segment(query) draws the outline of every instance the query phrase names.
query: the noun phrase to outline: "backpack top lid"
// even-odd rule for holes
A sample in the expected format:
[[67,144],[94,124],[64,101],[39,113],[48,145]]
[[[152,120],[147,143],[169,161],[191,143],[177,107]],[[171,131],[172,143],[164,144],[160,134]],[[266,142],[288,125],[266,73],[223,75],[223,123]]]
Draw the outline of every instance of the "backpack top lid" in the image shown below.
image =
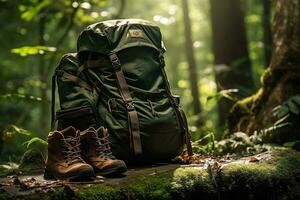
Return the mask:
[[131,47],[142,46],[146,46],[154,48],[163,54],[166,51],[162,42],[162,36],[159,27],[152,23],[148,21],[139,19],[122,19],[120,20],[110,20],[96,23],[89,26],[81,32],[77,42],[77,49],[79,54],[86,51],[89,51],[102,54],[107,54],[111,52],[117,52],[124,49]]

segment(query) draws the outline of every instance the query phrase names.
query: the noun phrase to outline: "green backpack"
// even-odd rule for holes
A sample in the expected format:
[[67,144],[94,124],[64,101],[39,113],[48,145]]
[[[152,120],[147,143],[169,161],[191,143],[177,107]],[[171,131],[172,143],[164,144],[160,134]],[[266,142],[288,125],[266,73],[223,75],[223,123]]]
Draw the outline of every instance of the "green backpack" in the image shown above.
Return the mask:
[[[56,70],[53,80],[53,86],[57,81],[61,110],[55,115],[54,105],[52,111],[52,122],[57,121],[57,129],[62,129],[70,125],[74,126],[78,129],[83,130],[91,126],[97,127],[103,126],[109,129],[112,151],[117,158],[130,162],[139,162],[168,161],[181,153],[185,142],[189,154],[192,154],[190,139],[185,115],[179,105],[179,98],[172,95],[165,71],[165,65],[163,55],[165,51],[160,30],[157,26],[147,21],[131,19],[129,20],[113,20],[101,22],[89,26],[79,35],[77,46],[78,53],[65,55]],[[53,92],[53,102],[55,102],[55,86]]]

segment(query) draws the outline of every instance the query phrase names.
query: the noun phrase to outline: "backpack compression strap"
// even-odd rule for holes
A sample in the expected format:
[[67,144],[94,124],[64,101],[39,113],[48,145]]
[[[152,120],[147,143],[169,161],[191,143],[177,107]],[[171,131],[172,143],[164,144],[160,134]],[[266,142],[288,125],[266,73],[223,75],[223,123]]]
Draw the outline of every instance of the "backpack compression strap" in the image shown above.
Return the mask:
[[142,154],[142,147],[141,143],[139,125],[139,121],[137,112],[133,103],[133,100],[130,94],[128,86],[124,76],[124,74],[121,68],[121,64],[119,59],[115,52],[113,52],[108,55],[111,62],[115,75],[118,84],[119,90],[124,102],[125,102],[128,115],[128,119],[129,129],[131,133],[131,145],[133,145],[134,152],[136,155],[141,154]]
[[188,130],[188,126],[184,112],[181,110],[177,102],[171,93],[170,87],[165,70],[165,64],[163,55],[160,52],[159,56],[159,60],[161,65],[161,69],[164,81],[166,85],[166,90],[168,94],[168,96],[172,105],[175,109],[176,114],[178,118],[180,124],[182,128],[185,135],[185,141],[187,148],[188,155],[191,156],[193,155],[192,147],[191,142],[191,138],[190,134]]

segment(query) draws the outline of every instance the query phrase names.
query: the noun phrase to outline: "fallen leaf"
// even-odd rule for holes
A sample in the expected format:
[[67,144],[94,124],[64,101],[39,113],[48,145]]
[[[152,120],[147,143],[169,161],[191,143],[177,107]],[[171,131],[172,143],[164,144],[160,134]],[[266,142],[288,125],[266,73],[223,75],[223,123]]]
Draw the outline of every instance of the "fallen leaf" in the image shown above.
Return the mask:
[[249,158],[249,162],[259,162],[259,159],[254,156],[252,156]]

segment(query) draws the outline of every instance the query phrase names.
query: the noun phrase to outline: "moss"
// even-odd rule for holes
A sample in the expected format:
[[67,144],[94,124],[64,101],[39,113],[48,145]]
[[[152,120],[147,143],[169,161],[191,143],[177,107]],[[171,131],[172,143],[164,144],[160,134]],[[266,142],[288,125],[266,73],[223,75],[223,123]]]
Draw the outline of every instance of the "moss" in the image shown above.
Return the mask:
[[147,200],[158,199],[163,200],[172,199],[170,191],[171,186],[170,185],[172,178],[171,173],[165,173],[165,174],[137,177],[132,180],[126,181],[121,184],[121,186],[112,185],[108,184],[102,184],[89,187],[84,189],[80,189],[76,194],[79,199],[83,199],[90,200],[88,199],[102,200],[137,199],[141,200],[143,199]]
[[275,151],[273,154],[274,157],[272,161],[255,164],[229,164],[217,178],[218,185],[223,198],[232,198],[236,196],[243,196],[247,199],[251,199],[251,197],[258,197],[262,199],[300,199],[299,183],[300,177],[300,153],[293,151],[288,150],[284,151]]
[[127,191],[127,195],[132,199],[141,199],[150,200],[159,199],[163,200],[172,199],[171,189],[172,173],[168,172],[170,173],[167,173],[145,177],[141,177],[139,178],[133,182],[129,183],[127,188],[122,188]]
[[228,123],[228,129],[225,136],[226,137],[230,134],[237,131],[244,130],[245,130],[248,125],[251,121],[251,116],[254,114],[255,110],[253,109],[257,109],[259,104],[260,104],[263,93],[263,89],[262,88],[257,91],[257,93],[253,95],[236,102],[233,106],[228,116],[227,125]]
[[203,199],[211,199],[212,195],[213,197],[215,192],[214,189],[213,182],[212,182],[210,174],[205,170],[201,168],[197,167],[188,167],[184,168],[178,168],[174,173],[174,175],[172,183],[171,182],[173,192],[182,199],[193,199],[197,196],[199,195],[203,195]]
[[105,184],[102,184],[93,186],[83,189],[79,190],[76,194],[76,195],[79,199],[86,200],[118,200],[127,199],[122,194],[119,189],[118,189],[111,185]]
[[204,199],[242,199],[253,199],[257,198],[262,199],[300,199],[300,153],[292,150],[274,150],[271,155],[266,154],[265,160],[257,163],[237,163],[229,164],[220,171],[216,171],[209,173],[201,167],[195,167],[179,168],[175,171],[171,186],[172,191],[178,199],[196,199],[200,196]]

